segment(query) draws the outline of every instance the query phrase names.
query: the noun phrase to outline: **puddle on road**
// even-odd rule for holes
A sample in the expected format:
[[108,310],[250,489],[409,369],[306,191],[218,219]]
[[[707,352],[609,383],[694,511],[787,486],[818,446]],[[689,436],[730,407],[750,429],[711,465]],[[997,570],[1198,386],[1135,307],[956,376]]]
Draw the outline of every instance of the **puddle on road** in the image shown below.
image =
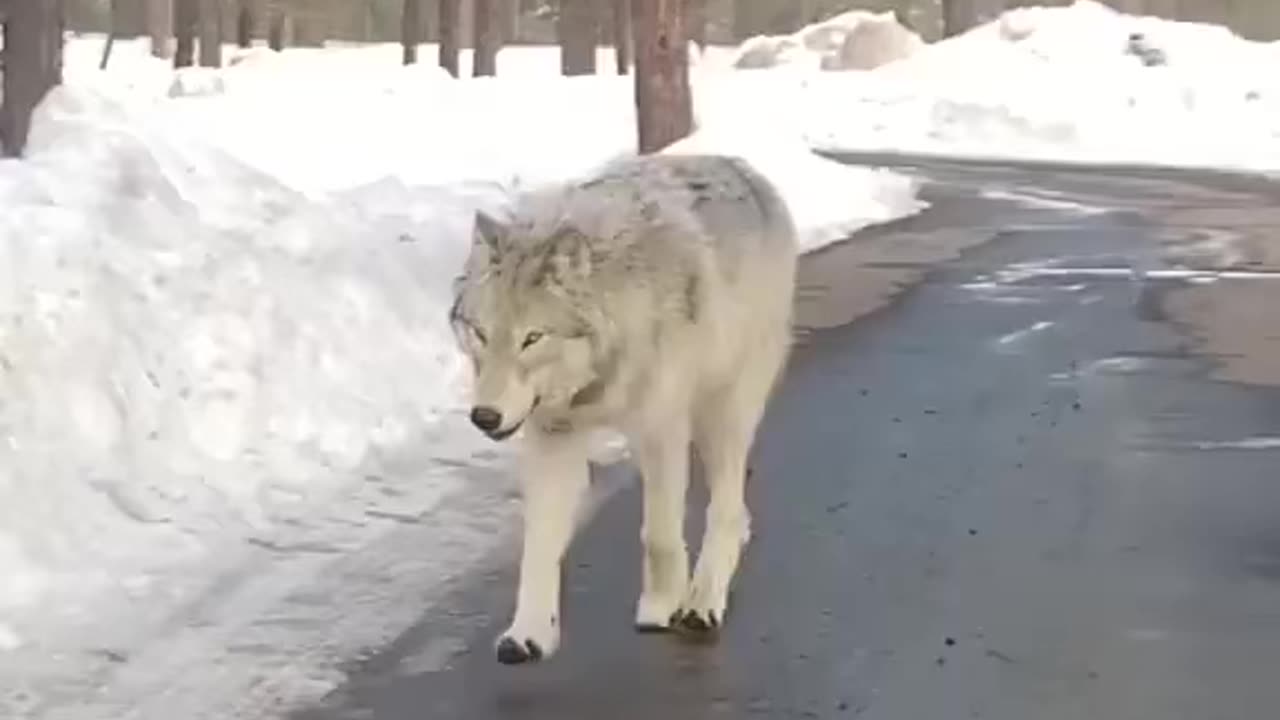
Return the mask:
[[1214,357],[1211,377],[1225,381],[1280,386],[1280,324],[1274,320],[1274,308],[1280,305],[1280,209],[1272,196],[1242,192],[1236,198],[1217,198],[1220,204],[1209,206],[1172,208],[1156,217],[1168,228],[1169,237],[1165,244],[1171,258],[1193,268],[1228,269],[1235,272],[1213,283],[1186,285],[1167,292],[1163,299],[1164,314],[1194,340],[1195,353]]
[[1280,324],[1275,321],[1275,307],[1280,306],[1280,283],[1260,280],[1235,280],[1186,287],[1169,292],[1164,299],[1165,313],[1173,322],[1181,326],[1195,343],[1193,350],[1197,355],[1212,355],[1215,361],[1210,376],[1220,380],[1253,384],[1280,385]]

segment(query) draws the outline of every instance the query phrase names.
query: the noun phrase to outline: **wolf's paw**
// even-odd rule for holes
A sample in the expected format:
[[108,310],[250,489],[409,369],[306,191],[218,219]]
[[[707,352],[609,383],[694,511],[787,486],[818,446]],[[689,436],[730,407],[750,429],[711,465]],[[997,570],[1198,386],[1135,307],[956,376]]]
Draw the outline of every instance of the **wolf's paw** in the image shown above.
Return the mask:
[[687,634],[702,636],[712,636],[719,631],[722,621],[722,613],[709,609],[681,609],[674,617],[676,625],[679,629]]
[[678,597],[664,597],[651,593],[644,593],[639,600],[635,620],[635,629],[642,633],[653,633],[669,631],[678,619],[679,615],[678,609],[679,601]]
[[499,663],[507,665],[515,665],[535,662],[549,658],[555,654],[559,644],[559,629],[557,623],[553,620],[536,629],[526,624],[516,623],[498,638],[495,644],[496,657]]
[[727,600],[727,593],[706,583],[699,583],[696,578],[678,612],[675,621],[676,626],[688,634],[703,635],[712,635],[718,632],[724,623]]

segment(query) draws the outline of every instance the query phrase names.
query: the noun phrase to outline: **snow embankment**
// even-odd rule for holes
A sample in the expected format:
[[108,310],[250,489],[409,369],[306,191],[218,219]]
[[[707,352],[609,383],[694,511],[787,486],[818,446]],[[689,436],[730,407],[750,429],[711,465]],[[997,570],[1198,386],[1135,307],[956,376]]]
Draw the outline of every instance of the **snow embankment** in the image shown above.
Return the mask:
[[740,81],[739,93],[758,92],[760,83],[773,83],[772,97],[786,97],[811,144],[829,149],[916,152],[949,156],[1038,160],[1101,164],[1124,163],[1266,171],[1280,169],[1280,58],[1280,44],[1246,41],[1220,26],[1124,15],[1092,0],[1081,0],[1069,6],[1019,8],[960,36],[923,47],[906,58],[870,72],[775,74],[768,80]]
[[148,569],[196,558],[217,542],[261,529],[363,476],[361,472],[410,444],[454,402],[460,361],[450,345],[444,315],[449,280],[460,261],[473,207],[503,200],[482,186],[413,190],[394,179],[313,202],[209,148],[200,148],[90,93],[64,88],[49,97],[35,126],[28,161],[0,164],[0,266],[7,271],[0,302],[0,417],[5,439],[0,454],[0,613],[53,607],[80,614],[77,602],[110,587],[145,594]]
[[910,56],[925,45],[918,34],[901,24],[893,12],[876,13],[863,10],[852,10],[808,26],[791,35],[764,35],[750,38],[739,47],[731,62],[732,66],[741,70],[787,67],[805,70],[869,70]]

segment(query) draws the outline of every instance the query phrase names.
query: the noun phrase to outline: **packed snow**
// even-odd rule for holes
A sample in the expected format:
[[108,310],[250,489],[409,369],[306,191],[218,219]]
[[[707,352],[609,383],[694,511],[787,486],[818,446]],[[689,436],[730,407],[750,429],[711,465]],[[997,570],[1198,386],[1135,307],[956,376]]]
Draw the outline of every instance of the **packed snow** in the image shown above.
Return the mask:
[[[228,53],[229,67],[177,72],[146,55],[144,42],[118,41],[107,72],[97,70],[102,37],[76,37],[67,48],[67,82],[40,108],[27,160],[0,164],[0,429],[0,716],[39,717],[117,684],[114,709],[92,708],[83,717],[114,717],[163,684],[165,713],[180,707],[179,689],[210,682],[200,655],[240,633],[264,632],[242,618],[197,642],[189,617],[229,601],[246,617],[297,583],[347,577],[316,559],[376,546],[390,582],[416,582],[393,612],[364,596],[351,601],[369,612],[312,616],[310,661],[331,663],[385,638],[419,612],[437,573],[460,572],[502,537],[511,485],[474,486],[474,476],[506,477],[505,456],[468,432],[462,410],[467,374],[445,326],[449,281],[461,266],[475,209],[503,207],[515,192],[576,175],[631,151],[634,136],[631,81],[612,75],[559,79],[554,48],[504,50],[497,78],[456,81],[428,64],[401,68],[395,45]],[[1280,45],[1247,42],[1218,27],[1127,16],[1087,0],[1069,7],[1018,9],[955,39],[928,45],[883,14],[844,15],[796,34],[693,54],[697,132],[667,152],[726,152],[746,157],[777,182],[801,226],[804,249],[813,251],[862,228],[921,212],[917,180],[889,170],[838,165],[808,149],[915,152],[970,157],[1196,166],[1272,172],[1280,160]],[[332,675],[302,676],[282,694],[324,690]],[[403,535],[406,518],[432,518],[429,535]],[[217,681],[261,685],[224,668]],[[254,660],[266,668],[280,659],[259,648]],[[218,697],[240,697],[244,687],[223,686]],[[183,652],[156,640],[177,635]],[[273,642],[286,656],[293,637]],[[279,548],[301,548],[286,562]]]

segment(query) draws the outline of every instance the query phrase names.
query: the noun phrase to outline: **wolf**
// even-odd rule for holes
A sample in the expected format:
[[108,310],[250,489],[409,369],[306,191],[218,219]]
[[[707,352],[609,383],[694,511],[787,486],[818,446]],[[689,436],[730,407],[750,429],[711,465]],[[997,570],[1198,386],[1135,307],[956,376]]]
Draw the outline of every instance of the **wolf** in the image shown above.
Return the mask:
[[[601,428],[624,436],[643,477],[642,588],[634,614],[638,631],[676,630],[712,638],[724,620],[728,593],[752,530],[745,495],[748,458],[760,421],[790,352],[798,244],[794,221],[776,187],[745,160],[733,156],[661,154],[617,159],[578,179],[520,195],[507,216],[477,211],[470,250],[454,286],[449,321],[472,370],[470,421],[491,439],[501,442],[522,430],[520,456],[524,524],[515,613],[508,629],[494,642],[498,662],[515,665],[551,657],[560,646],[560,563],[570,543],[588,480],[588,437]],[[704,536],[692,577],[683,529],[691,447],[702,464],[709,492]]]

